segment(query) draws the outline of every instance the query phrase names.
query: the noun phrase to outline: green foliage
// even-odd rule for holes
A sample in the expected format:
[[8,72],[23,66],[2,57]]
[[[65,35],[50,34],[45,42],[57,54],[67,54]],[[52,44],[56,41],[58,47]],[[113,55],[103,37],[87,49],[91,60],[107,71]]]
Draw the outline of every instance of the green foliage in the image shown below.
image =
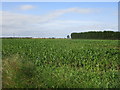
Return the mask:
[[103,31],[89,31],[89,32],[75,33],[71,33],[71,38],[74,39],[107,39],[114,40],[115,39],[120,40],[120,32],[107,31],[101,32]]
[[68,39],[3,39],[2,51],[3,69],[3,87],[6,88],[22,88],[26,87],[31,88],[120,88],[120,71],[119,73],[120,67],[120,63],[118,58],[119,52],[120,47],[118,47],[118,40],[90,40]]

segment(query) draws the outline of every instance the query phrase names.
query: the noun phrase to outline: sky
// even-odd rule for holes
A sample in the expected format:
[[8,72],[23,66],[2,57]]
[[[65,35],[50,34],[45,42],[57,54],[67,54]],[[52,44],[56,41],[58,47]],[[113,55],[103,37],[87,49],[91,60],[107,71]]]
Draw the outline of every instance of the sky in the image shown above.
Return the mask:
[[1,17],[2,23],[0,23],[0,27],[2,27],[2,36],[29,36],[43,38],[55,37],[56,38],[66,38],[68,34],[69,35],[74,32],[78,32],[97,31],[102,31],[106,30],[113,31],[118,31],[118,3],[116,2],[3,2],[2,4],[2,8],[0,8],[0,15],[2,15],[2,19]]

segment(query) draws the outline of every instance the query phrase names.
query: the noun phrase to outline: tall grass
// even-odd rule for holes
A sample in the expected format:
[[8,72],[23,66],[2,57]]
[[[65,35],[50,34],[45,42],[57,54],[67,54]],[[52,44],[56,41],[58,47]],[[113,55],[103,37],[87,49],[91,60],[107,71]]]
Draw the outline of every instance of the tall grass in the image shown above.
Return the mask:
[[28,61],[23,62],[23,60],[21,60],[18,54],[15,55],[13,55],[4,59],[3,60],[3,88],[15,88],[22,87],[20,88],[29,87],[34,87],[33,81],[35,80],[33,79],[35,74],[35,70],[36,72],[34,64],[32,62]]

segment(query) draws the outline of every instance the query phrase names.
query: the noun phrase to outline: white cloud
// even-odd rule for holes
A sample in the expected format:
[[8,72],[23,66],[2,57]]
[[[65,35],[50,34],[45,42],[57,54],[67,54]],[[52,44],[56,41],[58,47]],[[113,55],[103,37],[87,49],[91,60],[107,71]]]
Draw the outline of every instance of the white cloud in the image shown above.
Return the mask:
[[13,35],[14,32],[16,36],[17,35],[30,36],[49,37],[53,37],[51,36],[60,37],[64,37],[68,34],[72,33],[73,32],[81,32],[89,30],[102,30],[107,29],[118,30],[118,25],[105,24],[101,22],[97,21],[88,21],[70,20],[57,20],[56,18],[61,16],[62,15],[66,13],[75,12],[85,14],[92,13],[95,11],[91,9],[69,8],[70,9],[58,10],[57,10],[53,12],[46,15],[27,15],[14,13],[3,11],[4,12],[0,12],[1,15],[3,15],[2,19],[1,17],[0,19],[4,21],[1,24],[0,22],[0,26],[4,26],[3,27],[2,31],[4,36],[8,36]]
[[30,10],[36,7],[32,5],[23,5],[18,8],[21,10]]
[[[18,25],[27,23],[25,24],[32,24],[36,23],[34,24],[39,23],[44,23],[57,18],[58,17],[59,17],[64,14],[72,12],[74,12],[82,14],[91,13],[95,11],[92,9],[90,9],[86,8],[88,9],[84,8],[86,9],[82,8],[83,9],[79,8],[70,8],[66,9],[58,10],[52,12],[45,15],[35,15],[37,16],[33,15],[28,15],[13,13],[4,11],[2,12],[3,11],[0,12],[2,16],[3,13],[4,22],[7,22],[5,23],[9,25],[13,24],[17,24]],[[10,23],[7,23],[8,22]]]
[[64,14],[74,12],[75,13],[86,14],[98,12],[100,10],[88,8],[69,8],[67,9],[63,9],[54,11],[46,16],[50,17],[48,18],[58,17]]

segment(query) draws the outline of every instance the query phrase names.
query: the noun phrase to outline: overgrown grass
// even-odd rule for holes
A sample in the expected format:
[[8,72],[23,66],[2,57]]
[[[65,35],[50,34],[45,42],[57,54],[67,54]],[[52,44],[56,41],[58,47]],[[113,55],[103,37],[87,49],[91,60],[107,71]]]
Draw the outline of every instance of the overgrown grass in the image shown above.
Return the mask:
[[116,39],[115,41],[111,40],[72,40],[62,39],[64,40],[58,39],[39,39],[35,40],[31,39],[13,39],[15,40],[9,39],[10,40],[4,39],[3,42],[3,51],[2,49],[3,57],[3,88],[56,88],[120,88],[120,74],[119,69],[120,71],[120,66],[119,57],[118,59],[119,51],[118,42]]
[[29,87],[34,87],[33,80],[35,83],[34,79],[35,79],[34,77],[35,73],[36,69],[35,71],[35,66],[32,62],[28,61],[24,62],[20,59],[19,55],[15,54],[17,55],[13,55],[10,57],[6,57],[8,58],[3,59],[3,88],[15,88],[22,87],[20,88]]

